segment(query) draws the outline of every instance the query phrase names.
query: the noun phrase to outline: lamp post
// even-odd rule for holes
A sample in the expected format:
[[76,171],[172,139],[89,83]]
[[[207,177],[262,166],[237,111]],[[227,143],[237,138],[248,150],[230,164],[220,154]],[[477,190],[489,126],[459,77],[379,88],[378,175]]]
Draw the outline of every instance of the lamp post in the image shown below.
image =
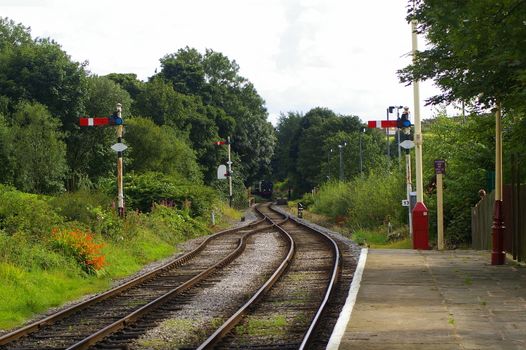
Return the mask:
[[343,149],[347,144],[345,141],[343,145],[338,145],[339,151],[339,159],[340,163],[339,170],[339,175],[340,181],[343,181],[344,177],[343,162],[342,151]]

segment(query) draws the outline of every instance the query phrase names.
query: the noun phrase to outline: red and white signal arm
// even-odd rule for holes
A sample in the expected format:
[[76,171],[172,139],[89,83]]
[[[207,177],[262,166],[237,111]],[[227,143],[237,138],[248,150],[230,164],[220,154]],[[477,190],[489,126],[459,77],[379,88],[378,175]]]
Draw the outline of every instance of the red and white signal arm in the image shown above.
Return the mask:
[[82,126],[100,126],[109,125],[109,118],[107,117],[84,118],[83,118],[79,118],[79,125]]
[[218,146],[227,144],[227,141],[218,141],[216,142],[213,143]]
[[395,120],[379,120],[377,121],[368,121],[368,128],[396,128],[397,126],[397,121]]

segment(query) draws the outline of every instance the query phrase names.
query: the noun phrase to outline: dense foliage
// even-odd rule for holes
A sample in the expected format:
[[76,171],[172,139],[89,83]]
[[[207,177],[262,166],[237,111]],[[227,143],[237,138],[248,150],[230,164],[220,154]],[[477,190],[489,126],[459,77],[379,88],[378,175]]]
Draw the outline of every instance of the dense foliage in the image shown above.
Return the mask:
[[429,103],[451,102],[458,101],[473,102],[484,107],[491,107],[500,101],[506,109],[524,109],[526,93],[526,62],[524,58],[526,54],[526,27],[523,22],[526,17],[526,2],[522,0],[462,1],[418,0],[410,3],[408,20],[416,20],[418,24],[418,32],[424,34],[431,45],[423,51],[417,53],[415,62],[399,72],[402,82],[431,79],[442,89],[442,93],[430,99]]
[[380,132],[374,129],[366,129],[358,117],[354,116],[341,116],[326,108],[314,108],[304,115],[297,113],[282,114],[276,129],[278,143],[273,161],[273,173],[275,178],[280,181],[287,179],[287,183],[297,197],[328,180],[339,178],[340,168],[340,149],[342,160],[342,170],[344,179],[349,179],[359,174],[366,173],[376,167],[388,168],[388,162],[384,152],[383,144],[385,136]]
[[109,116],[114,110],[117,102],[122,104],[127,132],[124,139],[129,138],[130,149],[126,154],[131,170],[138,172],[159,171],[168,174],[178,173],[184,179],[198,183],[211,184],[215,177],[217,166],[226,161],[225,149],[213,147],[213,142],[231,137],[237,177],[246,183],[268,176],[275,142],[274,131],[268,120],[264,102],[250,82],[240,75],[237,63],[220,53],[208,50],[203,54],[194,49],[186,47],[161,58],[162,69],[145,82],[138,80],[135,74],[112,73],[102,77],[90,74],[86,69],[87,63],[74,62],[53,39],[31,37],[29,28],[5,18],[0,18],[0,134],[4,136],[0,142],[0,182],[10,184],[29,192],[52,194],[66,189],[93,188],[112,177],[115,170],[115,153],[109,148],[115,141],[115,134],[112,128],[78,128],[78,116]]

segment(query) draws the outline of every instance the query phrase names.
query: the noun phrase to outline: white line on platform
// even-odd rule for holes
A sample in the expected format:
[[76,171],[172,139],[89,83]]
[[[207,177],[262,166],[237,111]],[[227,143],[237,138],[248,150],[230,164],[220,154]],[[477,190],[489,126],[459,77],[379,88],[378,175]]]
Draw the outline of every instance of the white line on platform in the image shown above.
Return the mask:
[[334,328],[326,348],[328,350],[336,350],[340,347],[341,340],[345,332],[347,325],[351,318],[351,314],[358,294],[367,256],[368,250],[367,248],[363,248],[360,255],[358,265],[355,271],[347,299]]

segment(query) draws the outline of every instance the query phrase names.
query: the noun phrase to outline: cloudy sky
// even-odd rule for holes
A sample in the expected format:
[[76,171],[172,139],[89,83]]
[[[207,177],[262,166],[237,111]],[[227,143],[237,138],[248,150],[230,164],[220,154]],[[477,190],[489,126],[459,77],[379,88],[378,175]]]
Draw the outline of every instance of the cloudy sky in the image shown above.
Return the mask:
[[[33,36],[54,38],[75,61],[89,61],[88,69],[94,74],[103,75],[113,72],[124,73],[135,73],[144,80],[151,76],[159,66],[159,58],[186,46],[197,48],[204,53],[205,47],[221,52],[240,65],[242,75],[253,82],[260,95],[265,99],[271,121],[275,123],[280,113],[290,111],[306,112],[313,107],[327,107],[340,114],[358,115],[363,121],[385,119],[386,107],[392,105],[407,105],[413,109],[412,88],[399,84],[395,72],[410,62],[411,30],[405,20],[407,0],[382,0],[370,1],[348,0],[152,0],[147,1],[127,0],[0,0],[0,16],[7,17],[30,27]],[[437,93],[431,84],[426,83],[421,86],[421,100]],[[422,119],[435,115],[435,109],[422,106]]]

